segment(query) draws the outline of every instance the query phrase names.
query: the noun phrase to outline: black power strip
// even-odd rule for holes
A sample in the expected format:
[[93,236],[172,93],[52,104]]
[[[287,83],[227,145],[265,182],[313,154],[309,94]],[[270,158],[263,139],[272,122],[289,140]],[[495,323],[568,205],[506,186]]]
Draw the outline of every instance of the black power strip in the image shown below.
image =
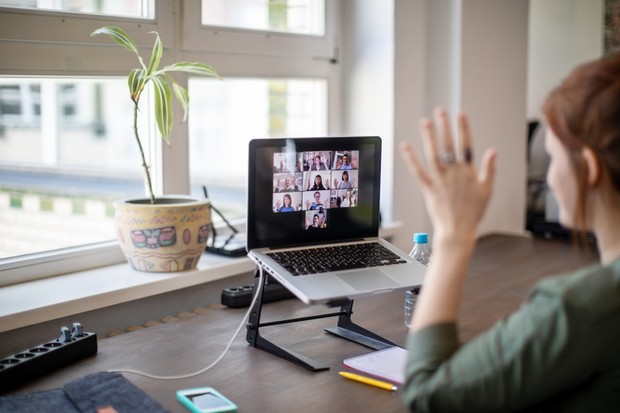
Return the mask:
[[[221,304],[231,308],[237,308],[248,307],[251,303],[254,291],[253,285],[245,285],[245,286],[223,289],[221,296]],[[295,296],[279,283],[275,281],[269,281],[269,283],[264,285],[263,298],[262,302],[270,302],[291,298]]]
[[5,392],[69,364],[97,353],[97,337],[95,333],[84,331],[79,323],[74,323],[72,331],[62,326],[60,337],[56,339],[33,347],[20,353],[12,355],[0,361],[0,393]]

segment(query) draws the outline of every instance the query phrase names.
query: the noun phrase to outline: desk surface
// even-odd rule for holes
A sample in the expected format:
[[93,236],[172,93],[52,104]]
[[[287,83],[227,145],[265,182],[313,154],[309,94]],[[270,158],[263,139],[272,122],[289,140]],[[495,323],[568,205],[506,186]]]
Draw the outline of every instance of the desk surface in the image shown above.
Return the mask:
[[[245,340],[245,327],[241,331],[229,352],[219,364],[201,375],[188,379],[163,381],[127,374],[127,378],[172,412],[188,412],[176,401],[175,390],[193,387],[212,386],[233,400],[239,407],[239,412],[270,412],[361,411],[406,412],[397,394],[344,379],[339,376],[342,359],[371,351],[364,347],[323,332],[324,328],[334,326],[337,318],[325,318],[306,322],[261,328],[261,334],[276,343],[331,366],[327,371],[311,372],[261,350],[250,347]],[[18,393],[57,388],[70,381],[91,373],[118,368],[134,369],[160,375],[179,375],[198,370],[211,363],[224,349],[247,310],[225,308],[191,318],[100,340],[98,354],[17,389]],[[493,235],[480,238],[466,284],[460,324],[461,339],[466,342],[516,308],[536,281],[546,276],[562,273],[594,261],[573,249],[570,243],[501,235]],[[394,292],[355,300],[353,320],[364,327],[396,343],[404,345],[407,332],[403,322],[403,292]],[[292,299],[267,304],[263,307],[262,322],[299,317],[331,311],[323,306],[308,306],[297,300]]]

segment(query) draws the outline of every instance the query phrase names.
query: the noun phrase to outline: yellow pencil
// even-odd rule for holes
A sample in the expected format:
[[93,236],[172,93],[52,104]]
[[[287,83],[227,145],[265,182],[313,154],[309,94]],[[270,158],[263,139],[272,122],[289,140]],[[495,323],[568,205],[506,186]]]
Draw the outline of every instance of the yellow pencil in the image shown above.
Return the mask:
[[348,372],[339,372],[340,375],[348,379],[356,381],[373,386],[389,391],[393,391],[397,390],[397,386],[393,384],[375,379],[360,375]]

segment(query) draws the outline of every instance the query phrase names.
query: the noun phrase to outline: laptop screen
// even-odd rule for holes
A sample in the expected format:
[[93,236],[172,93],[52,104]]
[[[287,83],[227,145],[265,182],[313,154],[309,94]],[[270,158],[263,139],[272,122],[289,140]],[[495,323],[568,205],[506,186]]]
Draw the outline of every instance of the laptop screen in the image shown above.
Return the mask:
[[247,249],[307,245],[318,243],[343,241],[378,236],[379,218],[381,144],[380,137],[331,137],[317,138],[256,139],[250,142],[248,196]]

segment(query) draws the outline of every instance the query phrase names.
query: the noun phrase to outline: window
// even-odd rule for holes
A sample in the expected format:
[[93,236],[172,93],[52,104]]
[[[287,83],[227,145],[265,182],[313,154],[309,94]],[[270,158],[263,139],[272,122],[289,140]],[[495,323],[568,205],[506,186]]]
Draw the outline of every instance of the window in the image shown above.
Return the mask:
[[[131,125],[132,106],[126,95],[126,83],[119,79],[93,80],[85,79],[15,78],[0,77],[0,102],[3,108],[0,115],[0,225],[5,235],[0,240],[0,258],[114,239],[112,201],[129,193],[139,193],[141,189],[141,170],[135,160],[138,155],[127,125]],[[12,109],[6,112],[4,106]]]
[[82,0],[0,0],[0,7],[9,7],[33,10],[94,14],[109,16],[140,18],[147,18],[152,19],[154,16],[154,0],[134,0],[112,1]]
[[[157,193],[202,193],[202,185],[208,186],[213,203],[231,219],[245,217],[246,150],[249,139],[271,136],[309,136],[329,133],[328,107],[334,104],[338,66],[333,64],[335,52],[334,20],[335,6],[317,0],[239,1],[233,10],[230,2],[165,0],[122,2],[76,1],[38,1],[20,2],[0,0],[4,37],[0,42],[0,54],[12,57],[0,60],[0,227],[7,242],[0,243],[0,271],[3,262],[29,259],[29,253],[48,251],[93,242],[114,239],[112,200],[145,191],[131,126],[132,104],[127,95],[126,74],[137,63],[134,55],[102,36],[91,38],[90,33],[103,25],[116,24],[129,32],[139,45],[150,48],[153,30],[159,33],[166,47],[163,55],[174,54],[174,60],[202,61],[215,67],[224,79],[176,78],[188,87],[191,96],[189,122],[180,125],[180,114],[176,112],[171,148],[154,136],[154,127],[149,128],[149,163],[157,178],[155,185]],[[245,28],[222,17],[243,9]],[[141,116],[141,130],[153,126],[151,120]],[[217,10],[221,20],[209,21]],[[182,9],[181,20],[175,17]],[[17,240],[24,235],[26,242]]]
[[209,196],[226,217],[231,219],[245,217],[245,196],[247,177],[247,147],[251,139],[269,137],[302,136],[322,136],[327,133],[326,86],[325,79],[257,78],[227,78],[222,82],[211,79],[191,79],[189,85],[192,102],[189,119],[190,155],[192,193],[199,196],[202,184],[208,186]]
[[210,26],[218,26],[236,28],[304,34],[322,36],[325,31],[324,9],[325,5],[324,0],[202,0],[202,24]]

